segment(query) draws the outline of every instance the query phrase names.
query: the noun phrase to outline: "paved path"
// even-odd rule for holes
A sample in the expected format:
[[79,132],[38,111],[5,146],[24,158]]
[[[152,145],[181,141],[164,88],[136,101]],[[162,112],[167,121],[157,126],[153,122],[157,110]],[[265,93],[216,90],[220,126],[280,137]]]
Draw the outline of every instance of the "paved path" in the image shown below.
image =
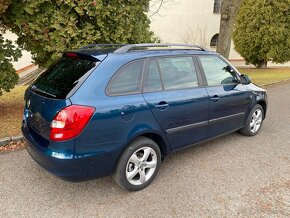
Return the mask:
[[235,217],[290,217],[290,83],[268,87],[270,106],[268,116],[260,133],[255,137],[246,137],[235,133],[208,143],[181,151],[165,159],[156,180],[147,188],[141,191],[133,193],[126,192],[117,187],[110,177],[79,183],[72,183],[60,180],[42,169],[30,158],[25,150],[0,155],[0,217],[86,217],[90,216],[97,217]]

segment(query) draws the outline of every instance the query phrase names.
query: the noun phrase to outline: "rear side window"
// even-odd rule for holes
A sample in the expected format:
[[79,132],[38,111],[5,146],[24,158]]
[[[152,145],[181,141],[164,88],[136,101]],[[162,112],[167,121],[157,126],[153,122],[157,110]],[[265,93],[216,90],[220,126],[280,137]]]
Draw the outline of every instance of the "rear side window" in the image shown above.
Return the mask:
[[[149,63],[147,77],[147,82],[145,79],[144,86],[144,91],[146,92],[164,90],[171,90],[184,89],[198,87],[198,82],[196,70],[193,61],[192,57],[171,57],[169,58],[160,58],[156,60],[151,60]],[[157,68],[159,64],[159,69]],[[163,86],[162,88],[161,83]]]
[[196,87],[198,86],[198,82],[194,65],[193,60],[191,57],[173,57],[171,58],[166,58],[158,59],[158,61],[160,68],[164,85],[164,89],[166,90],[183,89]]
[[229,84],[233,84],[237,83],[237,76],[235,72],[229,65],[219,58],[220,57],[214,56],[205,55],[199,57],[202,66],[209,86],[216,86]]
[[74,88],[82,77],[96,66],[96,62],[90,60],[75,58],[62,57],[56,64],[52,66],[38,77],[36,81],[33,83],[33,87],[35,87],[38,92],[47,96],[52,97],[59,99],[63,99],[67,97],[68,93]]
[[161,82],[160,75],[158,68],[157,62],[154,60],[150,60],[148,63],[147,77],[145,78],[144,85],[144,91],[147,92],[160,91],[162,90],[162,86]]
[[118,95],[132,94],[136,94],[141,92],[141,83],[144,61],[142,60],[143,61],[138,61],[130,63],[121,68],[112,78],[109,83],[107,87],[107,94],[111,96]]

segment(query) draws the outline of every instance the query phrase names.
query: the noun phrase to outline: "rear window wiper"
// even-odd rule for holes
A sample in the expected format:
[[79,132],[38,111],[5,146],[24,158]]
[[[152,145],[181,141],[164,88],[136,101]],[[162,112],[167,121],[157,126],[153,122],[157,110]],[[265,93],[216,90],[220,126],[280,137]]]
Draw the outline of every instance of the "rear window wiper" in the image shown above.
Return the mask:
[[56,95],[51,94],[45,91],[38,88],[34,85],[32,87],[31,85],[31,90],[42,93],[49,96],[56,98]]

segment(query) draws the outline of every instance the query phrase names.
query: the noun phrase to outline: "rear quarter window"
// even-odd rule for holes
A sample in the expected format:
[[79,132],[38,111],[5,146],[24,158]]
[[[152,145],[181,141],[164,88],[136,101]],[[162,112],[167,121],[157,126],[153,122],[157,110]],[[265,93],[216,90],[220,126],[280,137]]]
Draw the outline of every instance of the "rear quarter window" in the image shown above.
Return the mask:
[[40,75],[32,85],[36,87],[39,91],[43,91],[43,93],[47,93],[50,96],[54,96],[58,99],[65,99],[69,93],[78,83],[83,76],[90,72],[96,66],[96,62],[89,60],[77,58],[73,58],[63,57],[57,63],[53,65]]
[[141,84],[144,61],[142,60],[140,61],[136,61],[128,64],[123,67],[113,76],[108,85],[106,91],[109,96],[111,96],[133,94],[141,93]]

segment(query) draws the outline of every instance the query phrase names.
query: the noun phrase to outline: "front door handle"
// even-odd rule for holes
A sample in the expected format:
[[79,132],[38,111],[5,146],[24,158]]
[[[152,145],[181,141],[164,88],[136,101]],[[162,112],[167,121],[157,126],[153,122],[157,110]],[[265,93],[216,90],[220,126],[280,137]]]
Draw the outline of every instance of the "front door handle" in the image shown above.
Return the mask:
[[159,102],[159,104],[155,105],[155,108],[159,108],[161,110],[166,110],[168,108],[169,104],[167,102],[163,101]]
[[210,100],[214,102],[217,102],[219,100],[219,96],[218,95],[214,95],[213,98],[212,96]]

